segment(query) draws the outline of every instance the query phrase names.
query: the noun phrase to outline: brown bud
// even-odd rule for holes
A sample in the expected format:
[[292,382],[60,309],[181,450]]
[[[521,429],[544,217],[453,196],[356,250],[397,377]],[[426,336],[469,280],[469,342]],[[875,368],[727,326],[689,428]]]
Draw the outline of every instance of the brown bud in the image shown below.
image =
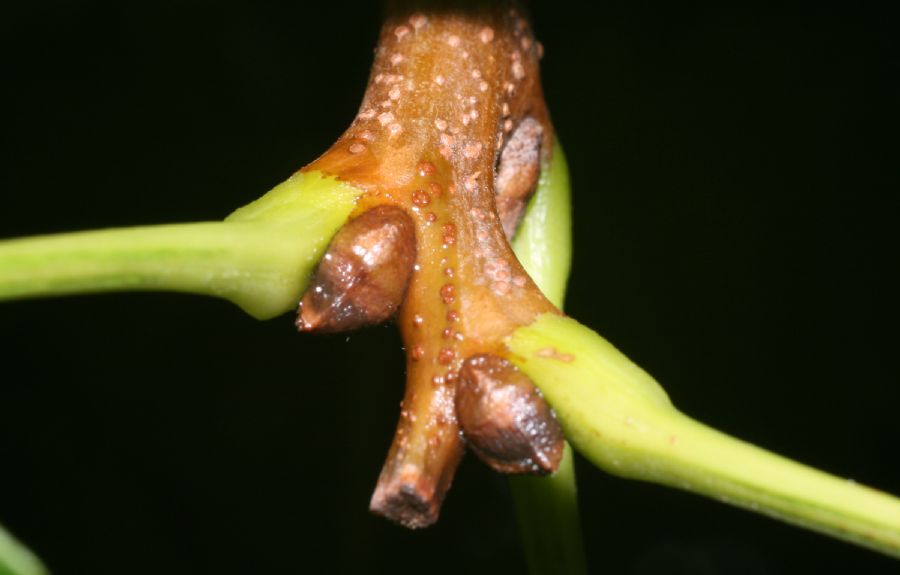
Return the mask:
[[414,224],[406,212],[397,207],[381,205],[368,211],[345,224],[333,238],[300,304],[299,314],[296,324],[301,331],[335,332],[349,330],[381,322],[391,317],[400,305],[415,261],[416,247]]
[[458,421],[472,451],[495,470],[506,473],[522,473],[545,474],[555,472],[563,453],[563,433],[553,413],[532,381],[506,360],[492,354],[482,354],[468,358],[460,371],[455,403]]
[[495,179],[495,201],[504,231],[508,239],[512,238],[521,219],[528,201],[535,190],[540,172],[540,154],[543,132],[543,128],[539,122],[530,116],[520,122],[503,148],[499,158]]

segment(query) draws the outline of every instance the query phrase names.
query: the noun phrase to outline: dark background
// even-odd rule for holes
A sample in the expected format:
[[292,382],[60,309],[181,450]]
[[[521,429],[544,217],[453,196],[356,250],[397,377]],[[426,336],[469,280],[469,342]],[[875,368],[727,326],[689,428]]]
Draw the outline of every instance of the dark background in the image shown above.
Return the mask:
[[[546,48],[544,82],[552,112],[571,163],[576,211],[575,258],[567,309],[656,376],[682,411],[732,434],[859,482],[900,494],[898,320],[898,59],[891,17],[859,8],[781,7],[756,2],[719,4],[602,2],[586,14],[583,2],[535,2],[535,27]],[[223,301],[174,294],[121,294],[0,304],[0,521],[35,549],[57,574],[204,574],[338,572],[518,573],[525,571],[505,481],[466,459],[435,528],[411,533],[369,515],[366,506],[394,428],[404,377],[399,338],[390,326],[337,337],[298,336],[288,316],[261,324]],[[364,88],[380,17],[378,5],[352,2],[95,2],[71,0],[0,8],[2,95],[0,237],[110,226],[217,219],[253,199],[323,151],[352,119]],[[611,477],[579,461],[582,513],[590,563],[597,573],[897,573],[896,561],[690,494]]]

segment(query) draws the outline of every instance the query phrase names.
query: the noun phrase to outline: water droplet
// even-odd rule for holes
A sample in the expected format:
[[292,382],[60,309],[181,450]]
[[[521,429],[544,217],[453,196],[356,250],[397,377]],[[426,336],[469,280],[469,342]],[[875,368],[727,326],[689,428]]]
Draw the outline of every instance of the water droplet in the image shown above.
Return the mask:
[[447,122],[440,118],[438,118],[433,121],[435,125],[438,130],[443,131],[447,129]]
[[440,289],[440,295],[443,302],[448,305],[455,301],[455,288],[453,284],[448,283],[443,285]]
[[444,275],[449,278],[453,277],[455,272],[453,267],[448,267],[443,270]]
[[364,151],[367,147],[363,144],[357,142],[352,144],[348,147],[348,151],[352,154],[358,154]]
[[494,37],[494,30],[490,27],[484,27],[479,33],[479,38],[484,44],[488,43],[492,41]]
[[438,357],[439,363],[446,365],[452,362],[455,357],[455,352],[450,348],[445,347],[440,350]]
[[411,350],[410,356],[413,360],[417,361],[423,358],[425,353],[424,348],[420,345],[416,344]]
[[459,321],[460,317],[459,313],[454,310],[452,310],[447,313],[446,320],[452,323]]
[[452,35],[447,38],[447,43],[453,48],[454,48],[458,47],[460,43],[460,39],[457,35]]
[[452,223],[447,223],[442,226],[443,237],[442,239],[444,244],[451,245],[455,244],[456,240],[456,226]]
[[413,318],[413,325],[417,327],[421,327],[424,322],[424,318],[420,315],[419,314],[415,314]]
[[417,171],[420,176],[424,177],[429,176],[435,173],[436,169],[433,163],[424,160],[417,163]]
[[431,203],[431,199],[427,192],[420,190],[415,190],[412,194],[412,200],[413,204],[423,207],[428,205]]

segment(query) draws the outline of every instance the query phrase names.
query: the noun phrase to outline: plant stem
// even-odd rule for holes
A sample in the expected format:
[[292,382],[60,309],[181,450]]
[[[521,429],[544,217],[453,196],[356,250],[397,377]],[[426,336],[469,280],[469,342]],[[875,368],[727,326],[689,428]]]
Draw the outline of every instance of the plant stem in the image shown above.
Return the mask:
[[345,222],[360,192],[317,174],[297,174],[255,202],[237,211],[224,222],[202,222],[112,229],[33,237],[0,242],[0,300],[5,299],[123,290],[168,290],[203,294],[229,299],[259,320],[272,317],[295,307],[313,269],[334,232]]
[[559,140],[555,137],[551,160],[548,166],[542,170],[535,193],[530,201],[523,219],[512,243],[513,250],[525,269],[547,298],[562,310],[571,265],[572,243],[572,226],[570,185],[567,162]]
[[512,361],[534,380],[555,410],[572,444],[590,461],[609,472],[630,478],[655,482],[692,491],[892,555],[900,558],[900,500],[889,495],[836,477],[792,461],[726,435],[690,419],[676,410],[656,382],[600,336],[571,319],[547,314],[539,318],[533,325],[518,330],[508,341]]
[[573,451],[567,442],[565,453],[556,473],[548,477],[510,476],[509,481],[519,523],[522,542],[530,574],[535,575],[562,573],[573,575],[587,573],[577,498]]
[[37,558],[29,551],[25,548],[0,526],[0,575],[44,575],[47,571]]
[[[573,451],[567,443],[564,456],[556,473],[548,477],[509,476],[510,484],[529,570],[532,575],[550,574],[563,572],[572,575],[586,573],[587,569],[579,516]],[[557,307],[562,308],[571,262],[571,212],[570,189],[567,163],[560,142],[555,138],[550,162],[542,168],[536,191],[532,198],[512,244],[515,254],[531,277],[542,291]]]

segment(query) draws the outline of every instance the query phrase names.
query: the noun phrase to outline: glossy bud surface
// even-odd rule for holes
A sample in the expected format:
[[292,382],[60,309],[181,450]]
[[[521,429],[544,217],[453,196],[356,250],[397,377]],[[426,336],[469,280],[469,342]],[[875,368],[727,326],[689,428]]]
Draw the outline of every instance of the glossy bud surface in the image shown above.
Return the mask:
[[563,435],[555,416],[532,381],[509,362],[495,355],[483,354],[468,358],[460,371],[456,400],[457,418],[468,444],[476,455],[495,470],[505,473],[548,474],[556,470],[563,453]]
[[392,317],[402,301],[414,264],[416,252],[414,223],[402,208],[382,204],[351,220],[341,228],[332,240],[300,304],[297,326],[300,331],[339,332],[379,323]]

